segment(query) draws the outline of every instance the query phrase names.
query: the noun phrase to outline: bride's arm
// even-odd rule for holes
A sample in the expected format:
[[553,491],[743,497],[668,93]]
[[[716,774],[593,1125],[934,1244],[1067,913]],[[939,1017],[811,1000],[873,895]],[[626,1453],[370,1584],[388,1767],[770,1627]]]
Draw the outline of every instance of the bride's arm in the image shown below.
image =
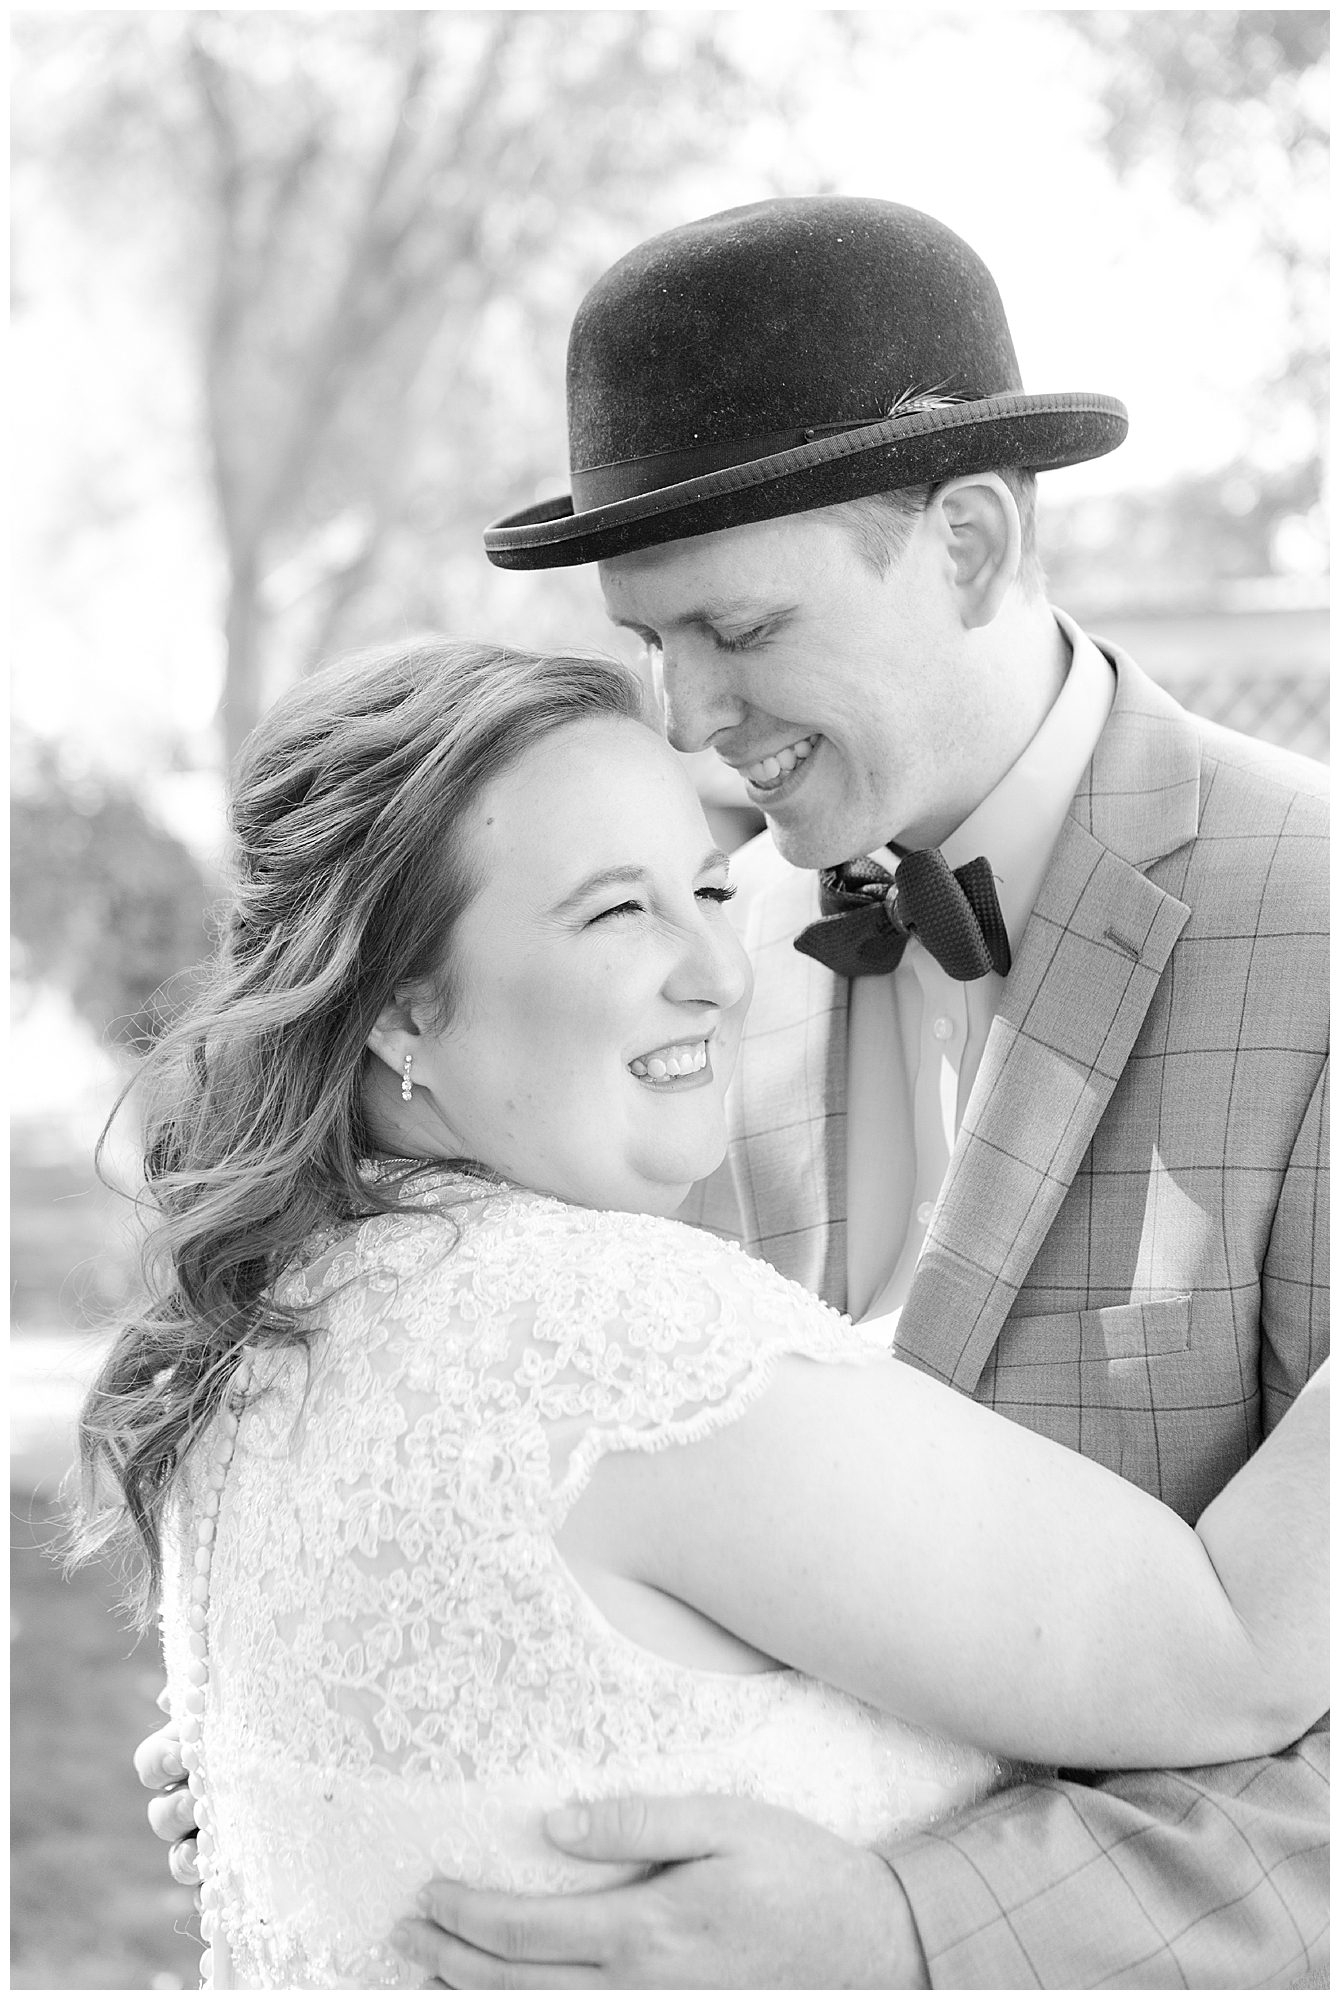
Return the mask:
[[589,1561],[684,1601],[764,1652],[905,1717],[1020,1759],[1098,1769],[1224,1762],[1276,1750],[1300,1735],[1327,1706],[1327,1365],[1193,1529],[1138,1487],[892,1360],[860,1367],[820,1365],[792,1356],[779,1362],[773,1384],[741,1418],[697,1443],[657,1453],[619,1452],[601,1461],[563,1529],[563,1544]]

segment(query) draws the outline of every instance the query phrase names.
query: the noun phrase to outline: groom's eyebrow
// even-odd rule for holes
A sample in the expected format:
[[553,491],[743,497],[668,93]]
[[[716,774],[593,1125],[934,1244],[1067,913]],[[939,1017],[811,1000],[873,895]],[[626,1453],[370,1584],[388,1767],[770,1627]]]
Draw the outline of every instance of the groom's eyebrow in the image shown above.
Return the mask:
[[[733,625],[740,626],[777,622],[793,617],[800,608],[796,603],[776,602],[755,598],[717,599],[695,607],[681,614],[674,622],[677,627],[694,627],[710,631]],[[629,618],[615,617],[611,620],[616,626],[631,630],[645,640],[655,641],[658,635],[640,622]]]

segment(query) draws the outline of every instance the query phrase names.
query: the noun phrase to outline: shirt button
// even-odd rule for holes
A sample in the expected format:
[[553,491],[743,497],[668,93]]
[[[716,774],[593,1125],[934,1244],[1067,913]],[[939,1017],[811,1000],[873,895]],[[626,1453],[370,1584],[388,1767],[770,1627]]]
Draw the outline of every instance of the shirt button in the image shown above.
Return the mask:
[[941,1016],[934,1021],[932,1031],[934,1036],[938,1041],[945,1042],[951,1039],[955,1032],[955,1024],[950,1017]]
[[916,1211],[916,1220],[923,1227],[929,1223],[933,1212],[933,1203],[928,1201],[919,1205]]

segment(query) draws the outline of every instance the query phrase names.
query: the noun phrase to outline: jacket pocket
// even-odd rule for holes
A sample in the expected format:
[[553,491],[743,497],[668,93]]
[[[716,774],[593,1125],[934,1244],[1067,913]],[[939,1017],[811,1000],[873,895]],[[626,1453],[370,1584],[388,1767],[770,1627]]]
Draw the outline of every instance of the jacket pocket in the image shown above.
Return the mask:
[[1001,1336],[1002,1359],[1007,1356],[1010,1365],[1045,1365],[1066,1360],[1098,1364],[1185,1352],[1191,1344],[1192,1293],[1187,1292],[1152,1301],[1007,1320]]
[[1190,1293],[1144,1302],[1008,1320],[974,1393],[977,1400],[1112,1469],[1184,1511],[1205,1501],[1192,1475],[1204,1453],[1199,1435],[1204,1420],[1194,1413],[1205,1397],[1191,1343],[1193,1300]]

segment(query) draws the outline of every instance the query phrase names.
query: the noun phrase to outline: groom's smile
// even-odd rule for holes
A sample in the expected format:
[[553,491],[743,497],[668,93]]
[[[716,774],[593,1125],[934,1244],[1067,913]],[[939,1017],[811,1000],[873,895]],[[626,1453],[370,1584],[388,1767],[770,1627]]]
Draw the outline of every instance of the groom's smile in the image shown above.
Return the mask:
[[770,799],[784,788],[785,780],[810,758],[820,739],[816,732],[764,755],[760,760],[741,768],[741,774],[759,799]]
[[652,548],[600,564],[610,618],[642,636],[658,668],[670,741],[683,752],[711,748],[744,777],[752,802],[768,815],[778,849],[799,867],[820,867],[905,835],[918,844],[943,837],[963,814],[954,805],[980,734],[971,695],[976,666],[953,614],[948,574],[930,535],[922,549],[913,541],[884,576],[862,556],[840,515],[809,513]]

